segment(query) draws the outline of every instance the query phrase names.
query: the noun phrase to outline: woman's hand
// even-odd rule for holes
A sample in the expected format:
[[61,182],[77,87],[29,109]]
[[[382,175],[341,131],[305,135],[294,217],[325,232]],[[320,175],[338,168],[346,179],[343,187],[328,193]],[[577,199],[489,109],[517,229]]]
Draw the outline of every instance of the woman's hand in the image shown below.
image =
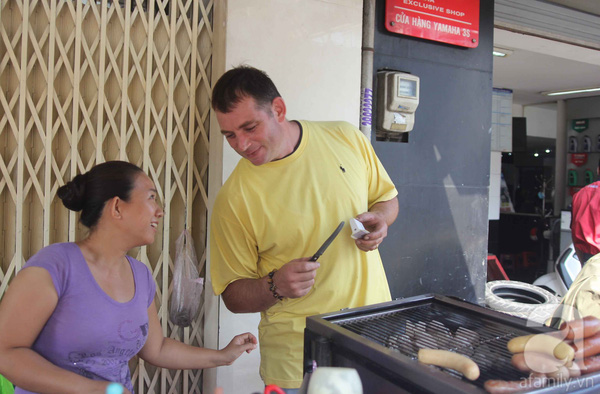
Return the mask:
[[257,339],[253,334],[249,333],[246,333],[235,336],[227,346],[219,351],[223,356],[223,365],[230,365],[244,352],[249,353],[257,347]]

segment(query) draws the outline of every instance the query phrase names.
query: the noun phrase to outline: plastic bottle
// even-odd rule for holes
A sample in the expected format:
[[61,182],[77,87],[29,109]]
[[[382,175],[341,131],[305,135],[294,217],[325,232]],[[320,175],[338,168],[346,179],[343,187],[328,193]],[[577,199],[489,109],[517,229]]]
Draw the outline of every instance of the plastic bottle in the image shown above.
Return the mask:
[[576,137],[574,136],[570,136],[569,139],[568,151],[572,153],[577,152],[578,148],[578,141]]
[[577,172],[574,170],[569,170],[568,173],[568,185],[571,186],[577,186],[578,182]]
[[594,182],[594,174],[592,170],[588,169],[587,169],[584,174],[585,174],[585,183],[586,185],[590,184]]
[[586,152],[592,152],[592,142],[590,137],[588,136],[584,136],[583,139],[583,151]]

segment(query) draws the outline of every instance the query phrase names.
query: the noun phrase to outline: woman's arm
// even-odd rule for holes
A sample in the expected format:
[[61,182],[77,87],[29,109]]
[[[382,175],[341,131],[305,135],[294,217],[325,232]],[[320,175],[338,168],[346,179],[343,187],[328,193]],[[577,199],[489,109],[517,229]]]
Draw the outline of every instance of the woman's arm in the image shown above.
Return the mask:
[[146,343],[138,355],[146,361],[158,367],[173,369],[198,369],[211,368],[224,365],[230,365],[244,352],[250,353],[257,345],[257,341],[253,334],[247,333],[241,334],[233,338],[227,347],[221,350],[217,350],[191,346],[163,336],[162,329],[158,317],[154,301],[148,309],[149,325],[149,331]]
[[38,393],[104,393],[109,382],[94,381],[58,367],[47,360],[31,349],[31,347],[49,318],[53,313],[58,301],[58,297],[50,275],[45,269],[37,267],[31,267],[21,271],[12,281],[6,292],[0,305],[0,373],[18,387]]

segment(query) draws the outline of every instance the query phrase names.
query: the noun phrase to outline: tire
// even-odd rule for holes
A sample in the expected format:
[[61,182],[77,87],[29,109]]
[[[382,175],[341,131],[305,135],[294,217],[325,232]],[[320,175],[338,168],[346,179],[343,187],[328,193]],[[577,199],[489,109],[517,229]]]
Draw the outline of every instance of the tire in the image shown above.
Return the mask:
[[536,323],[543,324],[552,316],[557,307],[560,302],[560,298],[546,290],[538,286],[522,282],[516,281],[497,280],[486,283],[485,297],[486,305],[492,309],[529,320]]

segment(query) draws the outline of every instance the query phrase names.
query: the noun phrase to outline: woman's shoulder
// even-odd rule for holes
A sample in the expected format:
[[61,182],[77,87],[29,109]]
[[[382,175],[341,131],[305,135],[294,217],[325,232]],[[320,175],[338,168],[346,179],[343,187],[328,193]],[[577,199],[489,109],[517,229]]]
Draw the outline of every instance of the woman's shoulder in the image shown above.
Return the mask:
[[67,252],[78,246],[75,243],[71,242],[65,242],[63,243],[54,243],[44,247],[40,249],[38,253],[45,252]]
[[127,257],[131,263],[132,270],[134,271],[134,278],[136,285],[136,289],[139,289],[140,291],[136,290],[136,294],[147,295],[147,300],[146,307],[149,307],[152,302],[153,301],[156,289],[156,283],[153,277],[151,269],[147,265],[140,261],[128,255]]
[[137,259],[128,255],[129,256],[127,256],[130,261],[132,265],[135,270],[148,271],[150,271],[149,267],[144,263]]
[[77,263],[82,256],[76,243],[56,243],[44,247],[28,260],[23,269],[30,267],[38,267],[44,269],[50,274],[59,298],[69,286],[70,281],[73,275],[80,275],[82,265]]
[[28,260],[28,264],[31,263],[37,263],[42,262],[49,263],[54,262],[58,260],[64,261],[70,255],[76,251],[77,245],[73,243],[56,243],[47,246],[41,249],[36,253]]
[[129,260],[131,263],[132,268],[135,272],[136,273],[136,277],[148,279],[152,278],[152,273],[150,268],[144,263],[130,256],[127,256]]

